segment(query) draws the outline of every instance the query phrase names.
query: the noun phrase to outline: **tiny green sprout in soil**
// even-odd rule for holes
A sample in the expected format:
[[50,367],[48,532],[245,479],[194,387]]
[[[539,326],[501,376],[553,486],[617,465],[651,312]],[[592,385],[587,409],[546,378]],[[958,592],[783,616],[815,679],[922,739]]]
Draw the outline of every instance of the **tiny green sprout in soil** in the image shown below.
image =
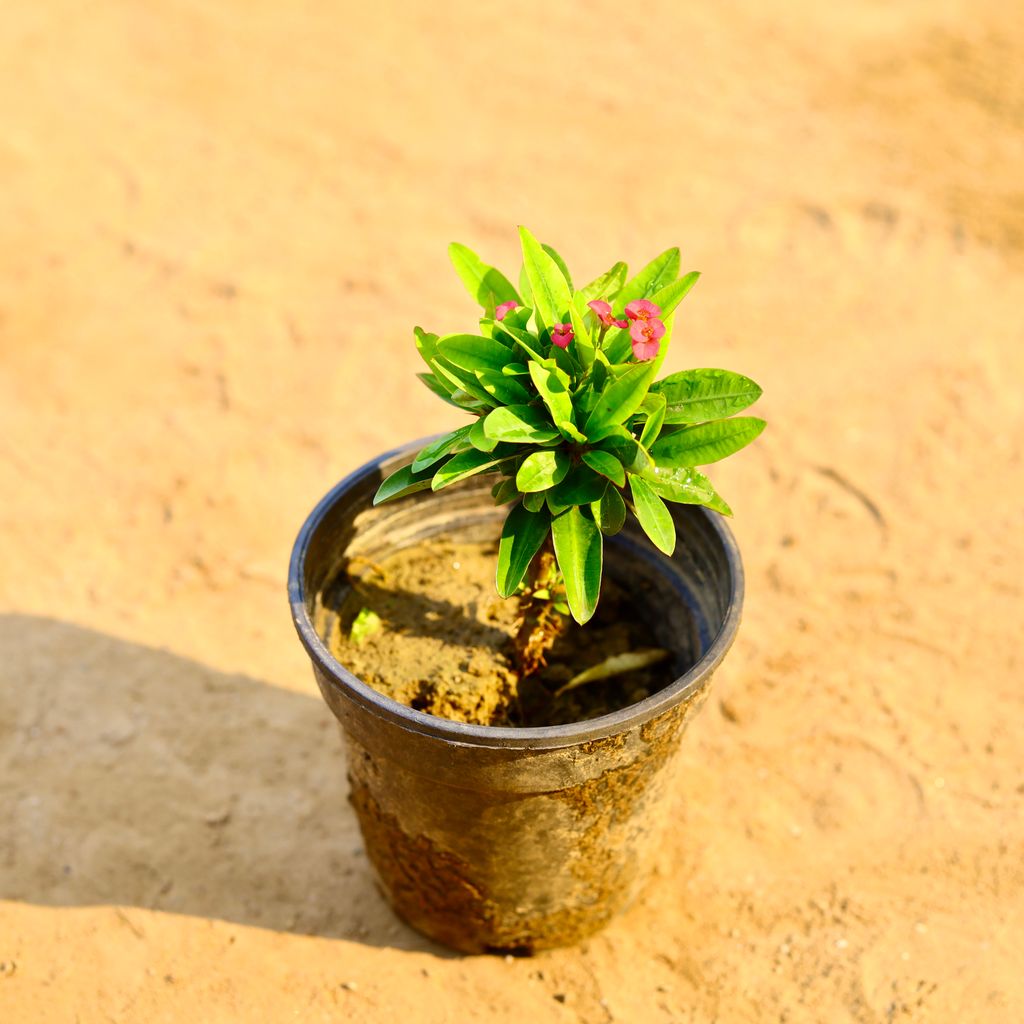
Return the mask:
[[[677,307],[700,277],[697,272],[680,273],[679,248],[669,248],[632,277],[621,261],[578,290],[561,255],[520,227],[523,261],[517,286],[465,246],[453,242],[448,253],[459,276],[482,310],[478,332],[437,335],[416,327],[415,344],[428,369],[418,376],[431,391],[471,419],[425,446],[410,464],[384,479],[373,501],[377,504],[429,488],[437,491],[483,473],[497,477],[492,492],[496,504],[508,507],[498,548],[495,585],[500,596],[519,600],[522,623],[515,645],[522,677],[537,671],[569,615],[582,625],[594,615],[601,589],[604,538],[618,533],[631,513],[655,546],[671,556],[677,540],[668,502],[702,505],[727,516],[732,511],[699,468],[730,456],[755,439],[766,426],[762,418],[736,415],[758,400],[762,389],[750,378],[724,369],[688,369],[657,379],[672,337]],[[625,652],[616,665],[605,666],[607,676],[655,655],[651,652]]]

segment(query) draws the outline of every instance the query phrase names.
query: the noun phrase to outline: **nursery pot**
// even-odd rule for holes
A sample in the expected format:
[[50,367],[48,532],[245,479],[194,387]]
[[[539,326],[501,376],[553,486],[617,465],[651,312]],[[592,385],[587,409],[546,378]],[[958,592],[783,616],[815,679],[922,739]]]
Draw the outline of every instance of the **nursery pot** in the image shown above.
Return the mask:
[[371,461],[340,482],[311,513],[298,535],[290,563],[289,590],[293,619],[326,702],[340,723],[347,755],[350,794],[379,886],[399,916],[426,935],[459,951],[521,954],[574,943],[599,929],[638,895],[651,870],[654,848],[669,822],[674,763],[683,729],[707,696],[711,676],[734,640],[740,617],[744,577],[736,544],[721,517],[698,506],[671,505],[679,540],[671,558],[657,551],[635,523],[606,542],[606,571],[645,579],[645,593],[656,595],[650,616],[659,623],[661,645],[677,653],[680,673],[673,684],[618,712],[563,726],[511,728],[464,724],[422,713],[382,695],[349,672],[325,646],[338,589],[347,586],[346,561],[356,555],[378,562],[390,552],[441,533],[472,539],[497,538],[506,508],[496,508],[489,493],[494,477],[484,476],[436,493],[428,490],[373,509],[371,500],[382,478],[410,461],[421,444],[413,444]]

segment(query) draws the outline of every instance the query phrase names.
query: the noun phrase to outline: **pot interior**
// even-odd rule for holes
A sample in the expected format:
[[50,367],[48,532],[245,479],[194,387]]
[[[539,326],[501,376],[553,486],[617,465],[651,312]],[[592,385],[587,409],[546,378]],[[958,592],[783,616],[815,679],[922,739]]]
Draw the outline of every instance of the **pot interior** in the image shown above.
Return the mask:
[[[436,493],[428,490],[373,508],[372,497],[383,478],[410,459],[403,453],[368,467],[351,477],[344,500],[325,501],[311,518],[313,525],[302,566],[303,598],[307,614],[321,640],[326,640],[349,589],[347,566],[351,558],[378,562],[392,552],[443,535],[468,541],[496,542],[508,507],[495,507],[491,498],[492,476],[482,476]],[[710,648],[723,629],[730,606],[735,580],[729,558],[730,551],[707,511],[695,506],[670,505],[677,527],[677,547],[672,557],[657,550],[633,520],[617,536],[605,539],[605,573],[642,599],[659,645],[673,652],[673,668],[677,677],[690,670]]]

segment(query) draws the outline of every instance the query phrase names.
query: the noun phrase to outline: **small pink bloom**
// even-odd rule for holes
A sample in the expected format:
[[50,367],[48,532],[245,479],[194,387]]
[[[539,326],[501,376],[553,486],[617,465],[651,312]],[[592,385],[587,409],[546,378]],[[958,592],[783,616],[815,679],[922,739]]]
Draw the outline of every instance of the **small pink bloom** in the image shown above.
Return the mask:
[[595,300],[588,303],[588,305],[594,312],[602,324],[606,327],[616,326],[624,329],[627,325],[627,320],[614,318],[610,304],[602,300]]
[[519,305],[517,302],[511,300],[500,304],[496,307],[495,314],[495,319],[499,322],[503,320],[507,313]]
[[555,324],[552,329],[551,342],[561,348],[566,349],[574,336],[574,332],[570,323]]
[[658,354],[661,338],[665,333],[666,329],[664,323],[655,317],[648,319],[636,319],[629,329],[633,352],[636,358],[641,361],[652,359]]
[[625,312],[629,319],[635,321],[646,321],[653,317],[655,318],[661,315],[661,309],[656,305],[645,299],[640,299],[629,303],[625,308]]

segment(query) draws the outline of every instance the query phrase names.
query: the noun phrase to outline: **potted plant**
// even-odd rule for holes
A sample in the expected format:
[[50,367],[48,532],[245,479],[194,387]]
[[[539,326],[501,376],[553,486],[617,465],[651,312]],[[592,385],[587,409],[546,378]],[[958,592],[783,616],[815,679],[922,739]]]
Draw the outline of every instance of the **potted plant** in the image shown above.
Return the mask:
[[[733,454],[760,434],[764,420],[736,415],[760,397],[760,388],[745,376],[719,369],[688,370],[657,379],[671,337],[676,308],[699,277],[680,273],[679,250],[669,249],[631,278],[621,262],[579,290],[558,253],[520,228],[524,263],[517,287],[461,244],[449,249],[456,270],[483,312],[477,333],[439,336],[415,329],[425,385],[469,419],[442,436],[388,453],[346,477],[312,512],[296,540],[290,571],[291,610],[324,697],[342,725],[352,798],[380,886],[400,916],[424,933],[459,950],[521,953],[571,943],[596,930],[636,896],[647,875],[648,851],[666,825],[671,764],[683,728],[706,697],[710,677],[732,643],[739,622],[743,582],[739,553],[722,517],[732,513],[699,468]],[[447,545],[470,545],[490,559],[498,596],[489,604]],[[476,663],[480,646],[497,668],[482,673]]]

